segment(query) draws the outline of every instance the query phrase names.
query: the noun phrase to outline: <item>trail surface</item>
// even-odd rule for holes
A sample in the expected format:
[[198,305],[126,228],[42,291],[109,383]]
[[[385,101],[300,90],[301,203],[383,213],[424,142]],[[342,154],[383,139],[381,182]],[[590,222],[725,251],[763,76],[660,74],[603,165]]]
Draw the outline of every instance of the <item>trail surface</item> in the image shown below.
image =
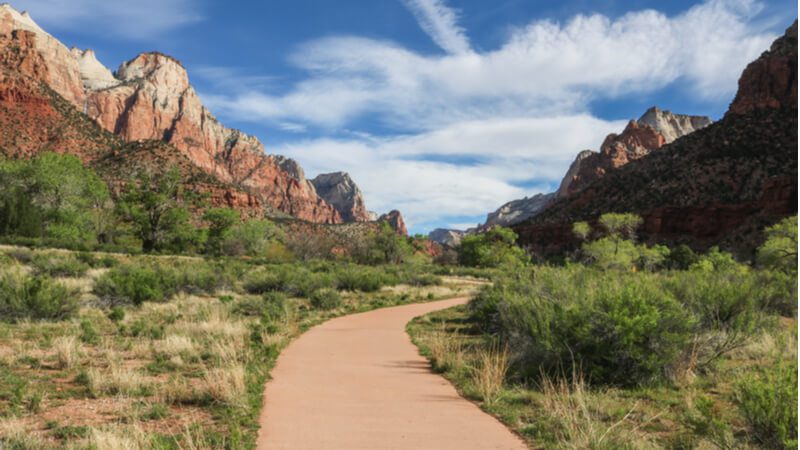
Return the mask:
[[282,352],[272,373],[273,378],[266,386],[257,448],[294,450],[417,449],[457,450],[526,449],[521,440],[495,419],[461,397],[447,380],[431,372],[427,360],[420,355],[405,331],[406,324],[416,316],[466,303],[466,297],[448,300],[388,308],[333,319],[306,332]]

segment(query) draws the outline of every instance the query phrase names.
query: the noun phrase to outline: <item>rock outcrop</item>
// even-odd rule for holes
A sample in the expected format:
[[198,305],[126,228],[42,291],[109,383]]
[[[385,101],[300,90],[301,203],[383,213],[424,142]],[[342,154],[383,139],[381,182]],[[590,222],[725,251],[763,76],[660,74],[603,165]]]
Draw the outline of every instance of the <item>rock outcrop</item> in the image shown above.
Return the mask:
[[322,223],[341,223],[342,219],[338,211],[318,196],[310,183],[284,169],[278,157],[265,154],[264,147],[256,138],[223,126],[203,105],[190,83],[186,70],[177,59],[158,53],[144,53],[125,63],[113,74],[98,61],[92,51],[70,50],[39,27],[27,13],[20,13],[5,3],[0,8],[0,31],[9,36],[15,31],[31,33],[26,38],[40,55],[36,78],[69,102],[76,110],[87,114],[104,128],[127,142],[146,140],[164,141],[186,156],[193,164],[222,183],[246,191],[271,208],[301,219]]
[[321,174],[310,181],[319,196],[334,207],[339,213],[344,221],[349,222],[365,222],[371,219],[370,214],[366,208],[363,196],[359,188],[347,173],[343,172],[333,172],[335,173]]
[[599,152],[582,151],[578,155],[560,184],[557,197],[563,198],[582,189],[608,172],[619,168],[633,161],[641,158],[680,138],[710,125],[712,121],[707,117],[675,114],[652,107],[638,120],[631,120],[621,134],[609,134],[601,146]]
[[377,222],[386,222],[390,225],[393,230],[399,234],[406,236],[408,235],[408,230],[404,221],[402,214],[397,210],[393,210],[388,213],[382,215],[378,218]]
[[501,226],[506,227],[523,221],[535,215],[544,209],[555,197],[555,193],[537,194],[531,197],[512,201],[505,204],[492,213],[488,214],[486,222],[481,228],[486,229],[496,226]]
[[428,234],[428,239],[444,246],[451,248],[455,248],[459,246],[463,237],[467,234],[465,231],[449,229],[435,229]]
[[797,107],[797,71],[798,65],[797,54],[798,24],[796,20],[787,30],[785,34],[774,42],[769,50],[761,55],[758,59],[747,66],[739,81],[739,88],[735,98],[730,106],[728,114],[744,114],[751,111],[766,108]]
[[743,73],[739,92],[729,111],[722,120],[674,141],[660,149],[608,173],[582,189],[556,201],[538,215],[512,227],[520,237],[520,244],[540,253],[556,253],[579,245],[571,231],[572,223],[579,220],[595,222],[600,215],[610,212],[633,212],[643,217],[644,222],[639,234],[646,242],[685,243],[702,250],[715,244],[749,257],[763,239],[763,228],[797,212],[798,117],[796,96],[797,77],[788,76],[792,86],[786,86],[787,74],[796,69],[797,53],[796,21],[785,35]]

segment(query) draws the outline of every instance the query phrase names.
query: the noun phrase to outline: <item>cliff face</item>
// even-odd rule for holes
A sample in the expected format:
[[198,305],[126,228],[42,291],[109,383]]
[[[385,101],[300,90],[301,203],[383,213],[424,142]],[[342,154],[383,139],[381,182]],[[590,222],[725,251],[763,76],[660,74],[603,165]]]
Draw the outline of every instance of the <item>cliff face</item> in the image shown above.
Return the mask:
[[396,232],[401,235],[406,236],[408,235],[408,230],[404,221],[402,214],[397,210],[393,210],[388,213],[382,215],[378,218],[377,222],[387,222],[392,228]]
[[748,65],[740,78],[738,92],[729,109],[728,114],[745,114],[752,111],[764,108],[774,108],[797,107],[797,69],[798,65],[797,56],[797,20],[786,31],[784,35],[773,43],[769,51],[762,54],[760,58]]
[[715,244],[747,254],[759,244],[762,228],[797,212],[797,80],[796,76],[797,44],[796,22],[783,37],[744,71],[736,99],[722,120],[677,140],[594,181],[583,189],[557,201],[537,216],[513,227],[520,236],[520,243],[538,252],[553,253],[578,245],[571,232],[571,224],[579,220],[595,221],[601,214],[609,212],[635,212],[643,217],[642,238],[652,242],[686,243],[702,249]]
[[481,228],[486,229],[496,226],[501,226],[506,227],[523,221],[535,215],[548,206],[550,202],[554,199],[556,194],[551,193],[549,194],[539,194],[521,199],[512,201],[505,204],[492,213],[488,214],[486,222]]
[[365,222],[371,219],[370,214],[366,208],[362,193],[359,188],[347,173],[343,172],[334,172],[336,173],[322,174],[319,175],[311,181],[318,195],[335,208],[346,222]]
[[[0,28],[8,39],[25,40],[21,44],[28,50],[27,59],[18,63],[18,70],[28,70],[32,77],[63,98],[79,112],[85,112],[106,130],[129,142],[144,140],[163,141],[188,158],[191,163],[220,182],[247,192],[272,209],[306,220],[321,223],[338,223],[343,220],[337,210],[318,196],[310,183],[296,178],[282,168],[277,157],[265,154],[263,145],[255,138],[225,127],[204,107],[189,81],[187,72],[176,59],[157,53],[145,53],[123,64],[114,75],[98,61],[92,51],[70,50],[43,30],[25,13],[20,14],[7,4],[0,7]],[[78,142],[72,145],[66,137],[53,136],[67,152],[73,149],[85,160],[89,157]],[[20,143],[18,147],[26,152],[46,150],[49,146]],[[44,112],[37,110],[31,121],[37,122]],[[9,44],[11,49],[18,48],[17,44]],[[16,63],[9,60],[6,68]]]
[[684,136],[706,127],[712,123],[708,117],[675,114],[652,107],[638,120],[631,120],[621,134],[610,134],[603,143],[598,153],[584,151],[579,154],[562,181],[558,193],[558,198],[563,198],[582,189],[594,181],[604,176],[609,172],[641,158]]

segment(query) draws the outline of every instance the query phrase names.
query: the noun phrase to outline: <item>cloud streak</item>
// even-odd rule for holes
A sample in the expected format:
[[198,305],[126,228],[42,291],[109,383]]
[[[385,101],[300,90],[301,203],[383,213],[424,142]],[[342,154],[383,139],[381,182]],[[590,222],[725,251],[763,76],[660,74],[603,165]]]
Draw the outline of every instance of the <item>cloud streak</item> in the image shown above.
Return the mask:
[[463,54],[471,52],[470,44],[464,29],[458,25],[458,14],[445,4],[444,0],[404,0],[405,4],[414,15],[421,27],[439,47],[451,54]]
[[198,2],[193,0],[145,0],[127,1],[105,0],[17,0],[12,4],[17,10],[28,10],[38,23],[48,29],[81,32],[85,30],[102,31],[112,35],[135,40],[153,40],[161,37],[166,33],[182,26],[199,21],[203,18],[198,12]]
[[[216,109],[242,120],[295,121],[332,129],[368,116],[402,131],[428,130],[465,120],[526,115],[543,116],[586,111],[593,101],[652,93],[678,82],[697,98],[713,101],[732,96],[741,69],[767,47],[776,34],[752,25],[750,20],[759,10],[759,3],[747,0],[709,0],[671,18],[654,10],[635,11],[613,20],[601,15],[578,15],[563,24],[541,19],[511,31],[508,40],[499,48],[484,52],[462,51],[439,55],[422,55],[392,42],[349,36],[328,37],[305,44],[291,57],[291,61],[308,75],[282,93],[240,87],[240,91],[208,98]],[[430,11],[428,22],[446,23],[437,29],[451,30],[455,23],[441,18],[449,15],[441,2],[415,0],[418,5],[427,4]],[[443,32],[451,50],[463,47],[464,40],[452,38],[461,34]]]

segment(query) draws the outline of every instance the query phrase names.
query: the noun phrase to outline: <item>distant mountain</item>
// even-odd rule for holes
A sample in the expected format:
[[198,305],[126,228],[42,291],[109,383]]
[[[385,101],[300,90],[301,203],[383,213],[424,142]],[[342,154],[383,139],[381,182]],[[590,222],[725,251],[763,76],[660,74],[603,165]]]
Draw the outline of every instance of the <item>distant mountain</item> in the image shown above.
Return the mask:
[[428,234],[428,239],[432,241],[447,247],[454,248],[459,246],[463,237],[467,235],[467,232],[459,230],[447,229],[435,229]]
[[257,210],[242,212],[248,215],[273,212],[319,223],[340,223],[345,220],[336,208],[318,195],[312,184],[305,179],[301,169],[291,172],[284,158],[265,154],[264,147],[256,138],[224,126],[204,107],[190,83],[186,70],[178,60],[160,53],[144,53],[122,64],[114,74],[99,62],[91,50],[69,49],[37,25],[27,13],[19,13],[7,4],[0,5],[0,32],[3,42],[0,59],[3,75],[0,91],[4,113],[0,119],[0,145],[4,154],[25,157],[48,150],[77,154],[85,163],[113,159],[119,166],[115,172],[121,174],[129,173],[125,166],[141,166],[150,160],[151,153],[141,149],[151,146],[159,156],[148,165],[159,170],[164,161],[179,162],[184,171],[203,173],[216,185],[226,190],[229,194],[213,196],[221,203],[215,205]]
[[[738,93],[725,117],[718,122],[702,128],[644,155],[604,145],[607,161],[629,159],[625,165],[604,172],[603,176],[588,180],[580,174],[598,172],[580,170],[570,186],[570,193],[558,199],[537,215],[512,227],[520,236],[520,244],[540,252],[555,252],[578,244],[570,231],[572,223],[579,220],[593,221],[605,212],[635,212],[643,217],[642,237],[653,242],[684,242],[700,248],[721,244],[731,249],[747,252],[756,247],[762,228],[797,212],[797,21],[760,58],[749,65],[741,76]],[[642,137],[638,123],[623,141],[642,144],[652,141],[646,132]],[[577,180],[584,185],[574,189]]]
[[343,172],[333,172],[335,173],[321,174],[310,181],[314,187],[318,195],[335,208],[346,222],[363,222],[368,221],[372,218],[366,208],[363,196],[359,188],[347,173]]
[[609,134],[601,146],[599,152],[583,152],[579,153],[562,182],[557,193],[558,198],[563,198],[583,188],[595,180],[601,178],[609,171],[620,168],[630,162],[641,158],[681,137],[712,124],[708,117],[675,114],[652,107],[638,120],[631,120],[621,134]]
[[532,218],[546,209],[557,199],[566,197],[583,188],[595,180],[603,177],[607,172],[621,167],[630,162],[641,158],[675,140],[711,124],[709,117],[674,114],[652,106],[639,120],[631,120],[622,134],[609,134],[603,143],[599,152],[588,150],[580,151],[569,168],[556,192],[547,194],[540,194],[509,202],[488,215],[486,222],[479,228],[487,229],[493,226],[511,226]]

